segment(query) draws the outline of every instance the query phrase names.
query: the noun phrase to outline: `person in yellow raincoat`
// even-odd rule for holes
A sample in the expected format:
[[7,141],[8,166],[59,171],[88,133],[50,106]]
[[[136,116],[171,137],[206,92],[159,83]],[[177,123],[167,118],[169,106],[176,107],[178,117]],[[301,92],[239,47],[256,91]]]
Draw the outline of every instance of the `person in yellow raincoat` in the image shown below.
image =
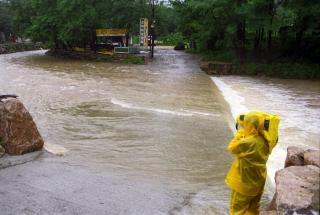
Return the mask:
[[[278,139],[278,130],[279,119],[277,115],[271,115],[260,112],[251,112],[246,115],[240,115],[237,119],[237,127],[239,127],[235,136],[229,144],[228,149],[235,157],[235,159],[231,167],[225,180],[226,184],[231,188],[230,215],[259,215],[260,201],[263,191],[267,173],[266,168],[266,163],[270,154]],[[269,131],[270,117],[272,120],[272,124]]]

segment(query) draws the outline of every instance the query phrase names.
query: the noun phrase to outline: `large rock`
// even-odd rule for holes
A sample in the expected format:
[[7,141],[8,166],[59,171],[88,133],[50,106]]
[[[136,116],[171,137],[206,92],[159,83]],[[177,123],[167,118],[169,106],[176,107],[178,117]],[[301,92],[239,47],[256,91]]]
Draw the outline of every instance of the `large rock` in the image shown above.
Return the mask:
[[304,165],[314,165],[320,168],[320,151],[318,150],[306,150],[304,153]]
[[19,100],[15,98],[7,98],[0,100],[0,136],[3,142],[4,147],[6,152],[11,155],[19,155],[30,152],[42,149],[44,142],[30,114]]
[[298,147],[291,146],[287,148],[287,156],[285,162],[285,167],[294,166],[303,166],[304,164],[304,150]]
[[319,195],[320,173],[320,168],[312,165],[306,166],[292,166],[278,171],[275,176],[276,184],[275,203],[278,214],[285,214],[291,211],[297,211],[298,213],[307,214],[312,210],[317,211],[319,210]]
[[174,48],[174,50],[185,50],[185,44],[182,42],[178,42]]

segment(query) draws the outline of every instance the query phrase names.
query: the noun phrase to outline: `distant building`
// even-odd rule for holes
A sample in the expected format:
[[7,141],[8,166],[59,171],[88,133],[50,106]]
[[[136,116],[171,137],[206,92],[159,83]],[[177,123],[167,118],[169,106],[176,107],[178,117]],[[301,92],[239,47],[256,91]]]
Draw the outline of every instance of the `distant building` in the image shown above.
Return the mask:
[[115,47],[129,47],[130,44],[131,46],[131,36],[129,35],[129,31],[126,29],[96,29],[96,39],[95,48],[98,49],[104,49],[109,51],[113,51]]

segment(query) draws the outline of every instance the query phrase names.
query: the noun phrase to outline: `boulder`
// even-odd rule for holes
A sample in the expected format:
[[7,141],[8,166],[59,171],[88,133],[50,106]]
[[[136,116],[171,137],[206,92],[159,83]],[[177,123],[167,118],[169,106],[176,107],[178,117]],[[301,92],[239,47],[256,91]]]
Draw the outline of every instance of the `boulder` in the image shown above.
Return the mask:
[[285,162],[285,168],[291,166],[303,166],[304,164],[304,150],[298,147],[292,146],[291,146],[287,148],[287,156]]
[[182,42],[178,42],[174,48],[174,50],[185,50],[185,44]]
[[0,136],[2,140],[2,145],[7,153],[11,155],[20,155],[26,153],[31,152],[42,149],[44,142],[30,114],[21,102],[16,98],[10,98],[0,98]]
[[320,168],[312,165],[308,165],[306,166],[291,166],[287,168],[277,171],[275,178],[276,183],[275,204],[278,214],[285,214],[291,211],[295,211],[299,213],[306,214],[310,213],[312,210],[317,211],[319,210],[319,195],[320,173]]
[[320,151],[318,150],[306,150],[304,153],[304,165],[314,165],[320,168]]

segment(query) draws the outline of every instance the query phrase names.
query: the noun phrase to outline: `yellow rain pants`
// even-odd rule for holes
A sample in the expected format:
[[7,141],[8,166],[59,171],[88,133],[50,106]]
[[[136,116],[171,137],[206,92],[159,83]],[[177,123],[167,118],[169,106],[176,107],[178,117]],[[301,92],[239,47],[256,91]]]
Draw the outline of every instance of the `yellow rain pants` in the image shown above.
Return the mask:
[[259,203],[263,190],[267,174],[266,169],[266,163],[269,155],[272,149],[275,145],[270,143],[264,138],[263,134],[259,131],[262,126],[264,119],[269,114],[257,112],[252,112],[242,117],[238,117],[236,122],[244,127],[238,130],[235,136],[229,144],[228,149],[235,157],[234,161],[225,180],[226,184],[232,189],[232,193],[230,209],[230,215],[245,215],[250,214],[255,215],[259,215]]
[[231,199],[230,206],[231,204],[230,210],[230,214],[237,215],[244,215],[242,214],[249,215],[258,215],[259,213],[261,194],[253,197],[251,196],[249,196],[243,195],[232,190],[231,195]]

